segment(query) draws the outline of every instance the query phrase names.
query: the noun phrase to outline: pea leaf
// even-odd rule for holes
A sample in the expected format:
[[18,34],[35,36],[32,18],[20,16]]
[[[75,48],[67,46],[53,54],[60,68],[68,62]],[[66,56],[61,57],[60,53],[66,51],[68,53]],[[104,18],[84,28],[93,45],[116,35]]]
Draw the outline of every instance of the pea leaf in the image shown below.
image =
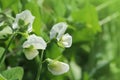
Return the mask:
[[94,35],[92,31],[91,30],[87,28],[84,28],[82,29],[78,31],[78,30],[73,33],[72,35],[73,39],[73,43],[81,42],[84,41],[85,42],[90,41],[94,39]]
[[21,8],[20,1],[21,0],[10,0],[8,1],[4,0],[0,0],[2,7],[3,11],[5,9],[11,9],[16,13],[18,13]]
[[49,48],[47,49],[46,50],[46,56],[50,58],[55,59],[61,55],[64,49],[60,47],[55,43],[53,43],[47,47]]
[[87,5],[83,8],[79,10],[73,11],[71,14],[72,19],[76,22],[84,23],[88,29],[89,28],[93,33],[97,34],[96,33],[101,31],[101,28],[98,21],[98,16],[96,10],[94,6],[88,3],[89,4],[85,4]]
[[54,13],[57,17],[59,16],[63,17],[65,15],[66,9],[64,2],[64,0],[45,0],[44,3],[46,5],[53,9]]
[[0,73],[0,80],[8,80],[6,79],[5,79]]
[[23,75],[24,71],[23,73],[23,68],[19,67],[14,67],[16,68],[12,68],[2,72],[1,74],[7,79],[10,80],[22,80]]

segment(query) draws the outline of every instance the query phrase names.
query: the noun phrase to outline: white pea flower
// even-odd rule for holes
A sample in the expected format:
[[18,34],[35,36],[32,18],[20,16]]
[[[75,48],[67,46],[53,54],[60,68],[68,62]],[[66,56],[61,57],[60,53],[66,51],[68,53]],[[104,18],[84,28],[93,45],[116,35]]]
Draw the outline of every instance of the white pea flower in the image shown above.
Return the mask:
[[48,70],[54,75],[60,75],[65,73],[69,71],[69,65],[65,63],[58,61],[54,60],[47,58],[49,59],[46,59],[48,63]]
[[15,29],[19,27],[18,23],[19,25],[19,20],[23,20],[26,26],[27,24],[28,26],[27,31],[30,32],[32,31],[32,25],[35,17],[33,16],[32,15],[30,11],[28,10],[26,10],[22,12],[18,14],[17,13],[15,20],[13,24],[13,29]]
[[57,37],[57,40],[59,40],[61,36],[65,33],[66,30],[68,25],[64,22],[60,22],[60,23],[55,24],[52,28],[50,32],[50,39],[52,39],[56,37]]
[[31,49],[24,49],[25,56],[28,60],[32,60],[34,58],[39,54],[38,50],[33,48],[34,49],[29,48]]
[[72,43],[72,36],[67,33],[68,34],[64,34],[66,30],[68,25],[64,22],[60,22],[60,23],[55,24],[52,28],[50,32],[50,39],[56,38],[58,42],[58,44],[59,46],[68,48],[71,47]]
[[68,48],[71,47],[72,43],[72,36],[67,33],[65,34],[64,34],[58,42],[58,44],[59,46]]
[[26,40],[23,44],[23,48],[28,48],[32,45],[35,49],[43,49],[43,51],[46,47],[46,42],[44,41],[42,37],[39,37],[33,34],[34,35],[30,35],[27,40],[27,42]]
[[38,54],[39,53],[37,49],[42,49],[42,50],[46,49],[47,44],[46,43],[43,39],[42,37],[39,37],[33,34],[34,35],[30,35],[27,40],[27,42],[26,40],[23,44],[23,48],[25,48],[24,51],[25,55],[28,60],[30,60],[36,57]]

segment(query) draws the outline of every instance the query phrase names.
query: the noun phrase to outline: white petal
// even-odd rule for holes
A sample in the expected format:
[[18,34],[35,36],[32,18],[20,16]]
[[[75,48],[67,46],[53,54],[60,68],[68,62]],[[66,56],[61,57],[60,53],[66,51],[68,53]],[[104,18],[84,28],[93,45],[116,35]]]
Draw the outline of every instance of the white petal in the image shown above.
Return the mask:
[[5,36],[9,36],[7,35],[12,34],[12,29],[8,26],[7,26],[2,30],[0,30],[0,39],[3,39],[7,37]]
[[54,75],[60,75],[65,73],[68,72],[69,69],[69,65],[65,63],[58,61],[54,61],[54,60],[48,64],[48,70]]
[[32,15],[30,11],[28,10],[26,10],[22,12],[18,14],[17,13],[15,20],[13,24],[13,29],[20,27],[18,26],[18,22],[20,19],[24,21],[26,23],[24,24],[29,24],[28,27],[28,32],[31,32],[32,30],[32,25],[35,17],[33,16]]
[[57,35],[57,40],[59,40],[61,36],[65,33],[66,30],[68,25],[64,22],[60,22],[60,23],[55,24],[52,28],[50,32],[50,39],[52,39],[56,37]]
[[62,36],[61,40],[59,42],[60,45],[67,48],[71,47],[72,43],[72,36],[67,33],[66,34]]
[[9,34],[12,34],[12,29],[8,26],[6,27],[2,30],[0,31],[0,35],[5,34],[3,35],[7,34],[5,35]]
[[46,49],[47,44],[46,43],[42,37],[39,37],[33,34],[32,36],[31,34],[28,38],[28,40],[23,43],[23,48],[30,48],[28,47],[32,46],[36,49]]
[[26,58],[29,60],[31,60],[36,57],[39,53],[36,49],[24,49],[24,53]]

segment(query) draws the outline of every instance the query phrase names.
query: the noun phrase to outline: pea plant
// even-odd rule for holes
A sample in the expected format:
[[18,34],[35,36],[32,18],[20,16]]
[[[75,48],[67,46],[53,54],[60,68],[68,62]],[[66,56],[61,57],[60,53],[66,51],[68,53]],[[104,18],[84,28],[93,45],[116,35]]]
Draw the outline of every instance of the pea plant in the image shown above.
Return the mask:
[[[18,41],[16,42],[21,44],[19,45],[18,46],[17,44],[16,49],[20,47],[21,52],[20,51],[19,57],[19,59],[23,52],[24,56],[24,59],[25,57],[28,61],[31,60],[35,59],[35,60],[38,64],[37,71],[35,75],[35,79],[33,80],[40,80],[41,75],[43,71],[41,70],[45,69],[45,71],[47,71],[51,72],[52,75],[61,75],[68,72],[70,67],[68,66],[70,65],[64,62],[59,61],[59,59],[61,56],[61,55],[54,59],[48,58],[50,57],[45,57],[45,53],[47,49],[47,45],[51,43],[51,42],[55,42],[58,46],[64,49],[67,48],[71,47],[72,43],[72,37],[69,33],[65,33],[67,29],[68,26],[66,22],[61,22],[54,24],[50,31],[49,32],[49,40],[47,41],[45,41],[43,37],[35,34],[33,31],[32,25],[33,25],[35,17],[32,14],[29,10],[25,10],[18,14],[17,14],[15,18],[12,18],[12,25],[8,25],[4,22],[0,22],[2,23],[0,24],[1,28],[3,28],[1,32],[2,33],[2,37],[11,36],[7,38],[9,39],[6,43],[7,47],[6,48],[2,47],[0,47],[0,50],[2,54],[0,54],[0,64],[1,66],[4,62],[8,54],[8,56],[10,55],[9,53],[10,51],[13,52],[15,51],[12,49],[9,51],[9,47],[11,47],[15,41]],[[0,80],[22,80],[22,78],[24,74],[24,68],[23,68],[19,66],[12,68],[10,65],[9,67],[8,65],[7,70],[2,71],[0,75]],[[42,66],[45,62],[47,64],[47,68],[42,67]],[[51,54],[52,53],[48,53],[46,54]],[[21,40],[15,40],[18,39],[17,38]],[[16,55],[18,54],[14,54],[14,56]]]
[[120,51],[120,40],[119,35],[120,31],[120,11],[119,7],[120,3],[120,0],[0,0],[0,80],[120,80],[120,65],[119,61],[120,61],[119,55]]

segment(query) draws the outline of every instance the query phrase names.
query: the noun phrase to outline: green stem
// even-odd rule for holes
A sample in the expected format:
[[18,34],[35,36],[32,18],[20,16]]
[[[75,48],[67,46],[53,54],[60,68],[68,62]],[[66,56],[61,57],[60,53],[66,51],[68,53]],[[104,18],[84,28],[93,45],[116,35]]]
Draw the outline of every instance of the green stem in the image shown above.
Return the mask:
[[70,80],[75,80],[75,79],[72,69],[70,62],[69,61],[70,71],[71,77],[72,79]]
[[36,80],[39,80],[41,76],[39,75],[41,75],[42,67],[43,56],[44,50],[42,50],[41,55],[41,57],[38,56],[38,60],[37,58],[39,64],[38,71],[36,78]]
[[7,52],[10,45],[17,34],[16,32],[19,30],[17,29],[13,34],[11,37],[9,42],[5,49],[5,50],[0,60],[0,64],[2,64],[3,61],[4,63],[5,55]]

